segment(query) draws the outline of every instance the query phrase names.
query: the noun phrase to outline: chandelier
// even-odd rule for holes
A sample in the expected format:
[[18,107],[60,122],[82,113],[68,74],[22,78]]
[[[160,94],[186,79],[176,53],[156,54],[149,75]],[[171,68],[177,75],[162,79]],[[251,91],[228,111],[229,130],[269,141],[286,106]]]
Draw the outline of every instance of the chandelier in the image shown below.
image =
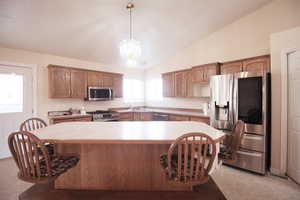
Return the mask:
[[120,44],[120,53],[121,55],[126,61],[127,66],[136,66],[138,62],[138,60],[141,55],[141,46],[139,41],[133,39],[132,22],[132,9],[134,8],[134,4],[132,3],[128,3],[126,7],[127,10],[129,10],[130,16],[130,38],[127,40],[123,40]]

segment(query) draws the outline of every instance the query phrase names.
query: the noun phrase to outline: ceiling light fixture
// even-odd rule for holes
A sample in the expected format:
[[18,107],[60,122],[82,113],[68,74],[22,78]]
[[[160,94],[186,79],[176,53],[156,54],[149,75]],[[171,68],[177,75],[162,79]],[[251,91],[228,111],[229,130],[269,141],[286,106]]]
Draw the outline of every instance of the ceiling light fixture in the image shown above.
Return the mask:
[[134,4],[130,2],[130,3],[127,4],[126,9],[129,10],[130,16],[130,39],[128,40],[123,40],[120,44],[120,53],[121,55],[126,61],[127,66],[136,66],[138,62],[138,60],[141,55],[141,46],[139,41],[133,39],[132,22],[132,9],[134,8]]

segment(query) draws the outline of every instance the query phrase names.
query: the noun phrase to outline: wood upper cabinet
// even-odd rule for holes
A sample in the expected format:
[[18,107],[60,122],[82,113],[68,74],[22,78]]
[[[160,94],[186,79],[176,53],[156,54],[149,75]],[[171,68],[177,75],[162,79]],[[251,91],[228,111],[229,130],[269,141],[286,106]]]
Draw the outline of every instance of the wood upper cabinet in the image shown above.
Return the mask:
[[254,72],[270,72],[270,57],[268,56],[260,56],[262,57],[250,58],[252,59],[247,59],[244,61],[243,62],[243,71]]
[[187,89],[188,83],[188,70],[183,70],[185,71],[179,71],[175,72],[174,78],[175,80],[175,96],[178,97],[185,97],[187,96],[188,88]]
[[97,87],[105,87],[112,88],[113,90],[114,99],[115,98],[119,98],[123,97],[123,74],[112,73],[102,72],[93,71],[89,71],[88,74],[88,86]]
[[50,65],[48,68],[49,86],[49,97],[52,98],[70,98],[71,96],[71,72],[70,70],[66,68],[62,68],[54,65]]
[[174,72],[169,72],[171,73],[166,73],[162,74],[163,88],[163,96],[166,97],[174,97],[175,95],[175,87],[174,74],[175,76]]
[[114,97],[123,97],[123,75],[116,73],[103,72],[80,69],[64,67],[55,65],[48,65],[49,83],[49,98],[83,98],[87,97],[87,87],[108,87],[114,89]]
[[114,74],[113,79],[113,88],[114,98],[119,98],[123,97],[123,75],[121,74]]
[[251,58],[235,61],[222,63],[221,66],[221,74],[230,74],[242,72],[270,72],[270,56],[268,55],[264,56],[262,56]]
[[102,87],[102,74],[101,72],[89,71],[88,74],[88,86],[91,87]]
[[207,64],[193,67],[192,70],[193,78],[193,82],[208,84],[210,81],[210,77],[214,75],[218,75],[220,71],[219,63],[210,63],[212,64]]
[[86,98],[87,96],[87,72],[83,70],[76,70],[72,69],[71,72],[71,97],[74,98]]
[[102,73],[102,87],[104,87],[113,88],[114,84],[113,83],[113,74],[109,73]]
[[220,67],[221,74],[229,74],[238,73],[243,71],[243,62],[241,61],[234,61],[236,62],[232,62],[222,63]]

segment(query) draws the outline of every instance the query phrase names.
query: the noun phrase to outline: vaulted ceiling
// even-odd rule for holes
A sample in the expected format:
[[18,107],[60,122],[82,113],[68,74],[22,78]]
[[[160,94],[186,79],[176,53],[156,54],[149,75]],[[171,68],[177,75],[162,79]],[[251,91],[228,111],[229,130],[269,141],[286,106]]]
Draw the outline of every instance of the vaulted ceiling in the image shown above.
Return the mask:
[[[124,65],[119,54],[119,42],[129,37],[129,15],[125,7],[129,0],[32,0],[0,0],[0,46],[4,47],[15,48],[50,54],[69,57],[111,65]],[[142,42],[142,52],[141,65],[150,66],[160,62],[185,47],[247,14],[272,0],[149,0],[134,0],[136,7],[133,12],[134,38]]]

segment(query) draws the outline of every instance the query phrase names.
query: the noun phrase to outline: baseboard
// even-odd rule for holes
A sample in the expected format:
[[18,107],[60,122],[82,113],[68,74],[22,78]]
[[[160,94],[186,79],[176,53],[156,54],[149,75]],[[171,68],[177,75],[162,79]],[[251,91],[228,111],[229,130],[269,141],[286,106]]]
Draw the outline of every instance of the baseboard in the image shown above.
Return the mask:
[[275,168],[271,168],[270,171],[271,174],[277,176],[284,178],[287,178],[286,174],[281,172],[281,170]]
[[3,158],[0,158],[0,162],[1,161],[12,159],[12,157],[7,157]]

